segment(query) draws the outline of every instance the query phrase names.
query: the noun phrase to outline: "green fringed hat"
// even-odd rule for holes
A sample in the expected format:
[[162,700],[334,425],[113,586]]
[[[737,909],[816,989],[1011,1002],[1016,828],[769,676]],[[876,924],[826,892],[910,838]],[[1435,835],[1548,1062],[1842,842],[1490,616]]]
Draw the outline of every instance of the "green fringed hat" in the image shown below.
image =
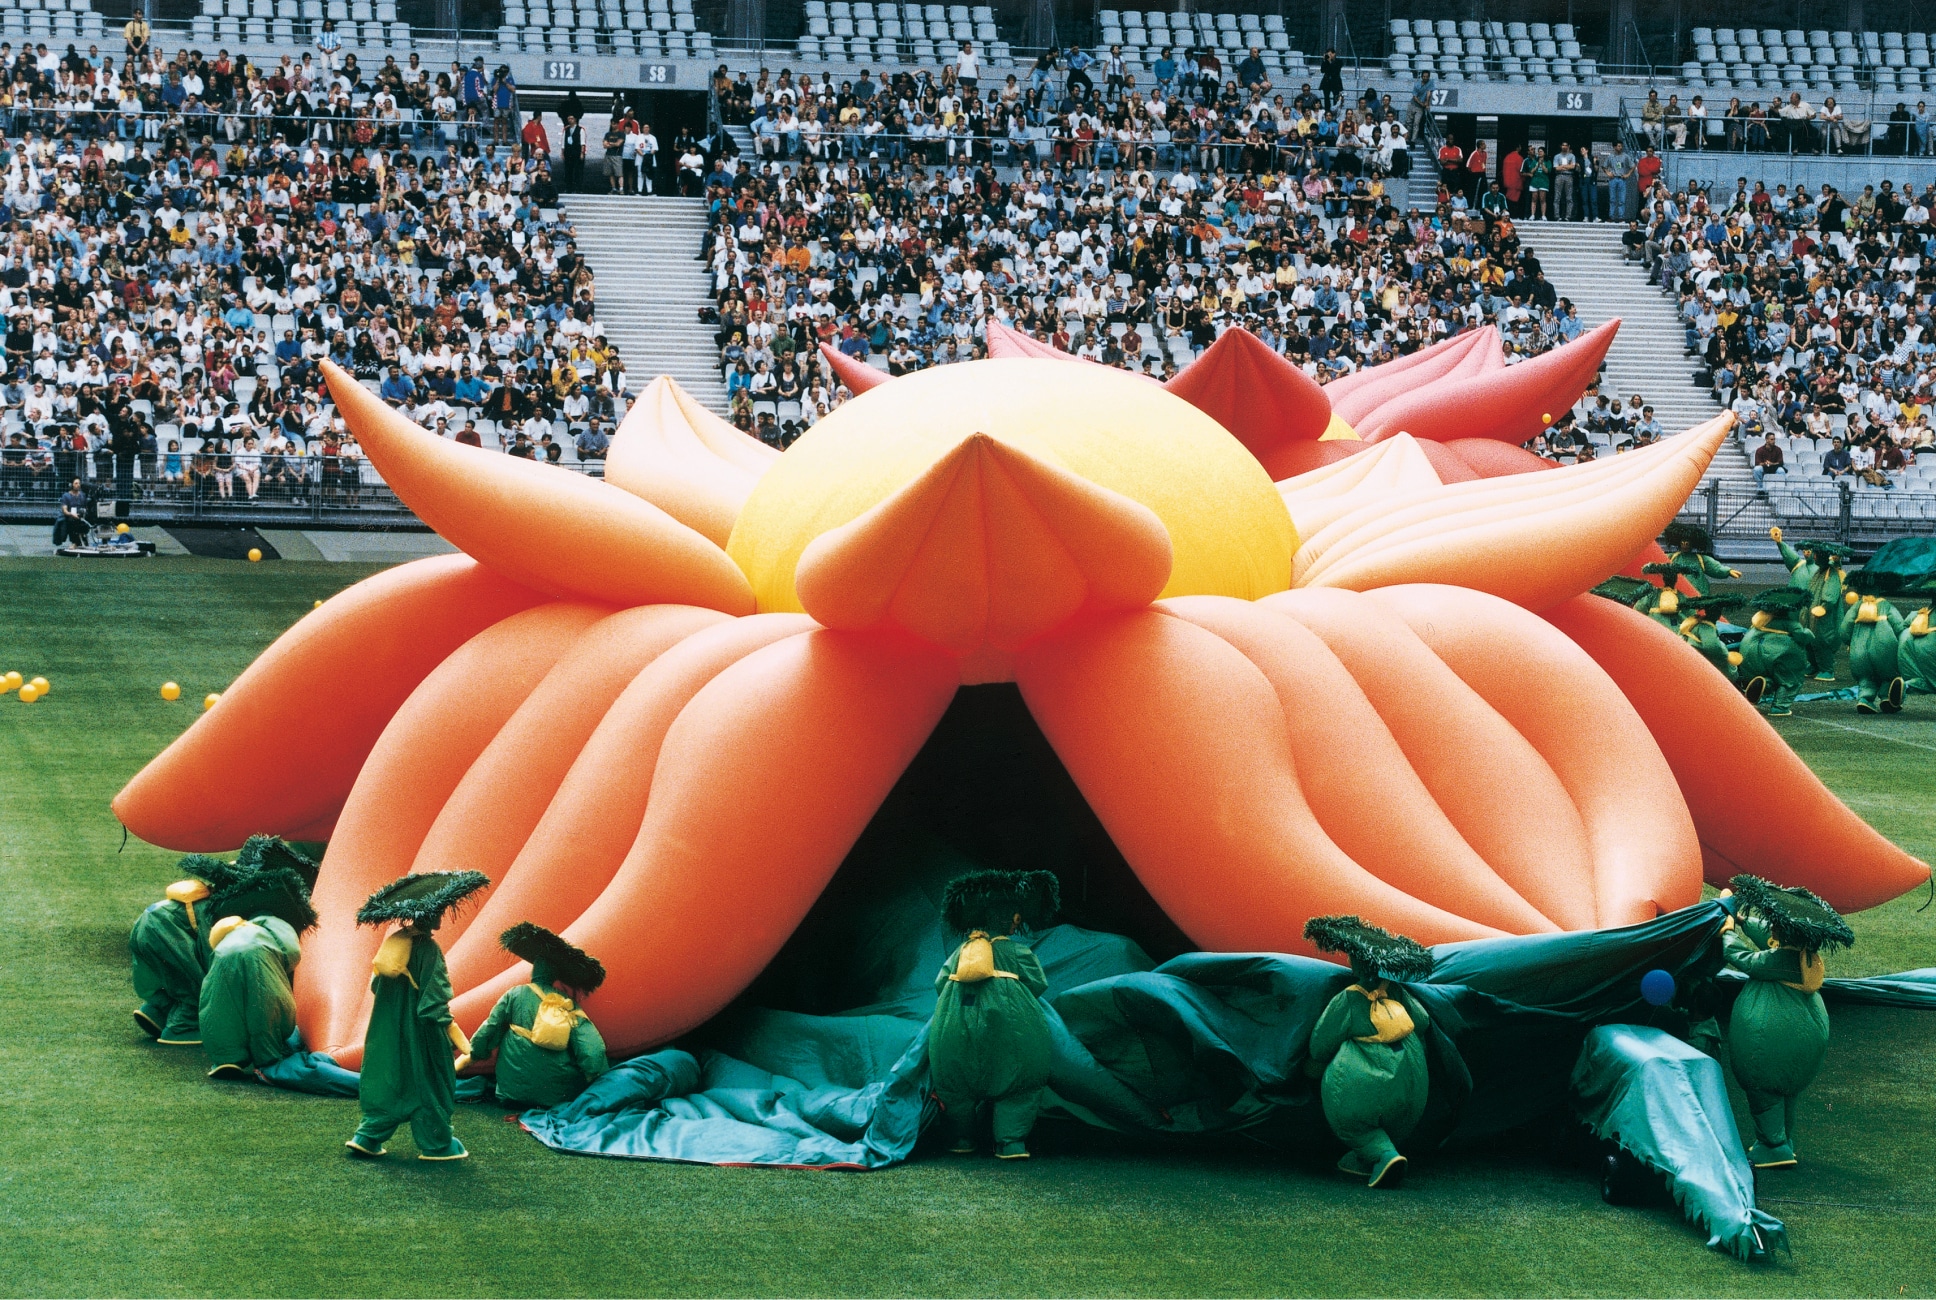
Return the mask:
[[293,870],[301,876],[307,889],[313,890],[319,873],[319,864],[280,838],[266,835],[255,835],[248,838],[238,855],[236,865],[253,869],[268,866]]
[[456,872],[412,873],[378,889],[365,901],[356,914],[357,923],[371,925],[400,921],[434,931],[441,923],[442,915],[491,883],[482,872],[467,870]]
[[1901,593],[1903,589],[1903,575],[1887,571],[1872,571],[1866,568],[1846,572],[1842,578],[1844,589],[1854,591],[1861,595],[1889,596]]
[[1655,584],[1622,575],[1614,575],[1591,589],[1591,593],[1629,606],[1645,593],[1660,590]]
[[1791,615],[1799,613],[1810,607],[1813,598],[1807,590],[1794,587],[1775,587],[1756,594],[1751,603],[1755,609],[1779,615]]
[[1712,539],[1706,529],[1696,524],[1677,521],[1668,525],[1661,535],[1661,543],[1664,549],[1671,551],[1687,551],[1699,553],[1712,552]]
[[1045,871],[1013,872],[986,870],[960,875],[949,882],[943,893],[943,921],[952,932],[966,934],[979,929],[993,935],[1008,934],[1018,914],[1024,927],[1038,930],[1051,922],[1060,906],[1059,883],[1053,874]]
[[531,963],[535,980],[560,984],[582,996],[588,996],[604,983],[607,974],[601,962],[548,929],[531,922],[521,922],[501,932],[500,945],[513,955]]
[[176,868],[181,876],[199,880],[208,887],[211,896],[228,889],[232,889],[239,878],[240,870],[236,864],[212,856],[201,854],[188,854],[179,860]]
[[210,881],[210,895],[206,905],[208,915],[213,919],[229,916],[252,917],[265,914],[281,918],[300,934],[315,927],[319,918],[310,902],[310,883],[299,871],[287,865],[260,862],[252,866],[239,860],[220,885]]
[[1643,573],[1658,575],[1676,575],[1699,572],[1698,566],[1674,560],[1661,562],[1650,562],[1642,566]]
[[1738,906],[1751,908],[1767,919],[1776,939],[1785,947],[1798,947],[1810,951],[1853,946],[1856,937],[1841,915],[1823,899],[1805,888],[1779,886],[1754,875],[1742,874],[1731,878],[1730,886]]
[[1429,978],[1435,960],[1429,950],[1409,937],[1394,934],[1355,915],[1314,917],[1306,923],[1303,936],[1322,952],[1344,954],[1358,979],[1386,978],[1404,982],[1415,982]]
[[1838,559],[1852,558],[1855,553],[1850,547],[1837,542],[1820,539],[1808,539],[1789,543],[1793,548],[1804,553],[1828,554]]
[[1692,610],[1705,610],[1715,614],[1738,609],[1749,603],[1745,597],[1734,594],[1716,594],[1707,596],[1683,596],[1681,603],[1684,608]]

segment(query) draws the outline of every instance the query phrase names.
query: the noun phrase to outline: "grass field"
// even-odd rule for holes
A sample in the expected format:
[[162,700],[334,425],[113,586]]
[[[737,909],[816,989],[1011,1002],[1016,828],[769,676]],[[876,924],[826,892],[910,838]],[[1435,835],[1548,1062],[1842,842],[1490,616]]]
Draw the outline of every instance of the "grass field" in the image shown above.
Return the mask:
[[[1709,1252],[1673,1210],[1608,1209],[1585,1169],[1554,1162],[1539,1135],[1419,1158],[1401,1194],[1369,1194],[1312,1161],[1254,1150],[1156,1152],[1049,1132],[1026,1166],[930,1158],[868,1176],[638,1164],[552,1155],[489,1110],[462,1109],[456,1127],[476,1157],[466,1164],[351,1163],[342,1152],[355,1105],[203,1080],[198,1052],[150,1046],[131,1025],[125,934],[133,917],[170,879],[174,854],[122,839],[107,806],[112,793],[287,624],[369,568],[174,559],[88,568],[69,561],[0,561],[0,666],[51,678],[53,695],[32,707],[0,699],[0,987],[11,1022],[0,1036],[0,1085],[8,1122],[0,1164],[0,1291],[9,1294],[718,1294],[1929,1295],[1936,1290],[1936,1016],[1872,1009],[1838,1011],[1829,1065],[1802,1107],[1802,1169],[1768,1179],[1763,1203],[1790,1225],[1794,1258],[1752,1269]],[[1783,733],[1863,816],[1920,857],[1936,858],[1936,700],[1919,697],[1904,718],[1858,720],[1848,704],[1805,706]],[[1862,943],[1832,970],[1852,975],[1936,964],[1936,911],[1909,897],[1855,918]],[[1744,799],[1778,798],[1741,772]],[[164,678],[183,684],[181,703],[158,700]]]

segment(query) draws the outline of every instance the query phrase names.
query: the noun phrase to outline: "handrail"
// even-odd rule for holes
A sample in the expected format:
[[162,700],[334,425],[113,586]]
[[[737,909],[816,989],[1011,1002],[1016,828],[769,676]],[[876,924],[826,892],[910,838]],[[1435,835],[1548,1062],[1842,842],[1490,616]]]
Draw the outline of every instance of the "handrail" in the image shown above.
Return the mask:
[[1644,38],[1633,19],[1629,18],[1626,25],[1632,35],[1635,47],[1647,70],[1647,78],[1650,84],[1657,84],[1659,78],[1645,46]]

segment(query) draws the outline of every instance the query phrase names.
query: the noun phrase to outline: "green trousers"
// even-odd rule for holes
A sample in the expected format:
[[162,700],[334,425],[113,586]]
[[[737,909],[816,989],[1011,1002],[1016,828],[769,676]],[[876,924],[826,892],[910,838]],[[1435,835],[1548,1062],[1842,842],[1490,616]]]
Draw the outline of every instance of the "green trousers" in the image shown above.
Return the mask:
[[936,1096],[944,1108],[942,1118],[945,1134],[954,1139],[972,1135],[979,1108],[983,1105],[989,1106],[993,1140],[998,1150],[1003,1143],[1026,1142],[1041,1110],[1043,1089],[1039,1086],[1031,1086],[988,1100],[972,1096],[937,1092]]
[[[453,1136],[450,1115],[436,1108],[426,1107],[412,1114],[408,1119],[413,1140],[420,1155],[435,1158],[454,1154],[462,1149]],[[365,1115],[355,1133],[355,1140],[359,1146],[372,1151],[379,1149],[401,1126],[403,1121],[389,1118],[377,1118]]]

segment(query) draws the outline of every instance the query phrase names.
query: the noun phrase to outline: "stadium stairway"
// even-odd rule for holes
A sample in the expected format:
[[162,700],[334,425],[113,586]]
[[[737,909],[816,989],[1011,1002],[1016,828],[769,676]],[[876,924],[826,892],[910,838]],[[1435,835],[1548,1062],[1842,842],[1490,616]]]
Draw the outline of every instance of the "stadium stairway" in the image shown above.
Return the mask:
[[[1516,226],[1523,242],[1534,250],[1550,283],[1576,306],[1583,324],[1589,328],[1617,316],[1623,323],[1604,366],[1602,389],[1610,398],[1622,400],[1636,392],[1652,405],[1663,428],[1672,434],[1711,420],[1722,410],[1704,388],[1695,386],[1696,359],[1685,356],[1684,329],[1672,301],[1648,282],[1640,265],[1624,260],[1623,225],[1525,221]],[[1744,501],[1753,489],[1751,466],[1739,441],[1732,439],[1720,450],[1703,481],[1720,481],[1727,500]],[[1765,501],[1755,500],[1732,519],[1732,527],[1759,530],[1778,522]]]
[[711,304],[708,275],[698,259],[706,225],[704,200],[694,198],[571,194],[562,201],[576,231],[577,243],[597,279],[597,318],[624,358],[629,385],[635,393],[660,374],[668,374],[705,406],[723,415],[728,405],[712,327],[698,320],[698,310]]

